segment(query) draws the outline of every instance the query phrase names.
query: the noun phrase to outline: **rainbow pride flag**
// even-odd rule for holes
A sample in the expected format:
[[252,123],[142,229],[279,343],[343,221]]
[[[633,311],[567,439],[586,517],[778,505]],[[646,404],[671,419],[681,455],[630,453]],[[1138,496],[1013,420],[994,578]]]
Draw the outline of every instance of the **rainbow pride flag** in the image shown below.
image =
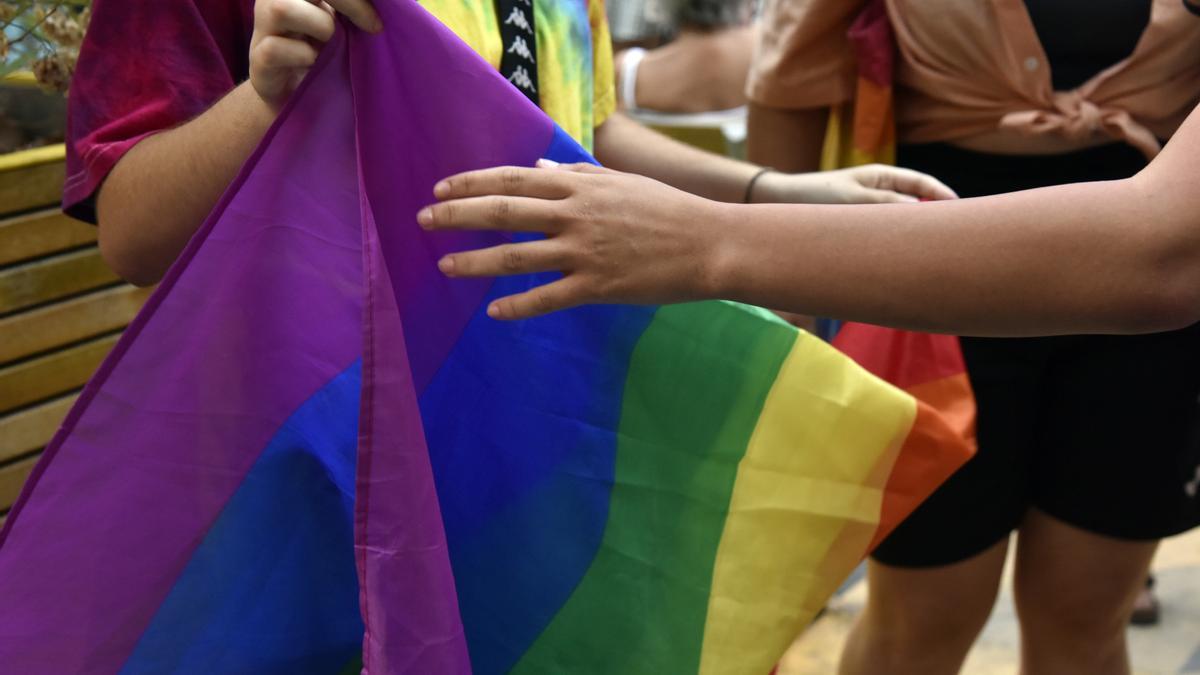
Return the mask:
[[[911,395],[923,405],[921,414],[935,415],[954,430],[955,443],[963,439],[972,453],[977,446],[976,424],[977,414],[976,403],[958,337],[949,335],[916,332],[848,321],[840,327],[831,344],[867,370]],[[872,544],[872,548],[928,495],[917,490],[899,488],[899,482],[904,480],[904,466],[897,466],[886,489],[895,499],[898,492],[910,494],[910,503],[884,512],[878,539]],[[923,485],[919,480],[911,485],[915,488]]]
[[340,32],[201,230],[80,397],[0,532],[0,669],[14,673],[686,673],[765,673],[875,541],[970,456],[967,444],[938,414],[820,342],[752,308],[717,302],[658,308],[592,306],[516,324],[488,320],[486,302],[546,279],[448,280],[434,262],[449,250],[495,244],[495,234],[429,235],[414,224],[437,179],[459,171],[495,165],[590,160],[585,152],[415,2],[377,2],[388,30],[380,37]]

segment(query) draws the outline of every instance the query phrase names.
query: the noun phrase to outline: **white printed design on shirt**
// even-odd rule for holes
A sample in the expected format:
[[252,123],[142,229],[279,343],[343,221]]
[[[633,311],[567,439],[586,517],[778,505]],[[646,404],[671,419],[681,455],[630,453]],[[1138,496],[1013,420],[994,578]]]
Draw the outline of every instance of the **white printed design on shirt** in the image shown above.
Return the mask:
[[522,66],[517,66],[512,75],[509,76],[508,80],[515,85],[520,88],[535,92],[537,91],[531,78],[527,70]]
[[531,34],[532,34],[532,28],[523,11],[514,7],[505,21],[505,25],[514,25],[523,30]]
[[516,54],[531,62],[535,62],[534,54],[532,52],[524,38],[516,35],[513,44],[509,46],[507,52]]

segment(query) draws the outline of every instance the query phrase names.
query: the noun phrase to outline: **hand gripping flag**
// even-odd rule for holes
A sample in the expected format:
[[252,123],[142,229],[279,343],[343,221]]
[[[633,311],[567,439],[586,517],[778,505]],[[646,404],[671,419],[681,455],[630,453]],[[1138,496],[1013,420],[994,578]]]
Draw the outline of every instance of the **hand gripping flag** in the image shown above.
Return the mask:
[[716,302],[657,308],[587,307],[519,323],[494,322],[483,314],[488,300],[547,280],[543,277],[477,281],[447,280],[434,267],[444,252],[501,242],[495,234],[429,235],[414,223],[437,178],[470,169],[551,159],[590,162],[587,154],[414,1],[377,2],[387,30],[379,37],[341,31],[64,422],[0,533],[0,669],[13,673],[489,673],[765,673],[877,538],[969,457],[968,445],[937,414],[818,341],[748,307]]

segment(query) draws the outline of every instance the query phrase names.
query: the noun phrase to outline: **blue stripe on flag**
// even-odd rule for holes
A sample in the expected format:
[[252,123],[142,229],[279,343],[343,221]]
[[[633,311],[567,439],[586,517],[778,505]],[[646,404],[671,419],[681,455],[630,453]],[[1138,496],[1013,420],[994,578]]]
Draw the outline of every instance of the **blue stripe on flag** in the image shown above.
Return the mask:
[[[520,323],[504,323],[489,319],[481,308],[420,400],[472,665],[477,674],[507,672],[550,622],[591,565],[605,529],[616,458],[616,433],[628,365],[633,348],[655,311],[617,307],[588,307]],[[523,281],[498,281],[488,300],[518,290]]]
[[548,150],[544,153],[543,158],[564,164],[575,163],[587,163],[598,165],[600,164],[577,142],[572,137],[556,125]]
[[360,654],[364,628],[359,613],[352,524],[361,364],[359,360],[311,397],[293,413],[268,444],[195,552],[121,672],[130,674],[187,673],[334,673]]
[[[592,563],[605,529],[616,458],[616,430],[631,351],[655,313],[653,309],[595,306],[516,323],[498,322],[485,316],[487,302],[555,279],[555,274],[498,279],[420,401],[473,669],[478,674],[508,672],[557,613]],[[574,140],[558,129],[545,157],[564,163],[595,162]]]

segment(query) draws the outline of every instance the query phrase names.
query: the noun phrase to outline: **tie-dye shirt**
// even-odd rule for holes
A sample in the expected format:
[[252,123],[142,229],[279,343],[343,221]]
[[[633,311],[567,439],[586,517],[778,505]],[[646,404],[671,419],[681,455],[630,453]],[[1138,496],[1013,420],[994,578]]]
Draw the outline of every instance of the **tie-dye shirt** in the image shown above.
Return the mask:
[[[94,0],[92,21],[72,84],[68,124],[67,178],[64,191],[64,208],[73,216],[94,222],[94,192],[124,153],[147,135],[179,125],[200,114],[248,76],[247,56],[253,25],[253,0],[161,0],[148,6],[125,0]],[[538,88],[542,108],[566,131],[591,150],[594,131],[615,108],[611,47],[603,0],[534,0],[537,37]],[[494,3],[490,0],[422,0],[422,4],[498,69],[503,51]]]

